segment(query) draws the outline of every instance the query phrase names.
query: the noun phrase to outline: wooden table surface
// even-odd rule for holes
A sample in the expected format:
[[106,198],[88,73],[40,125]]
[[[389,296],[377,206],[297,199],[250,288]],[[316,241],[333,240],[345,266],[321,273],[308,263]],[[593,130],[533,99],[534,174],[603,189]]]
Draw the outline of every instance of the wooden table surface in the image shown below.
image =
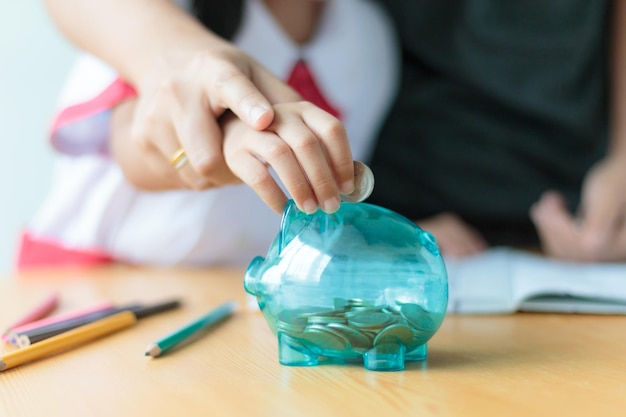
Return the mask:
[[548,416],[626,416],[626,317],[524,314],[505,316],[449,316],[429,344],[429,359],[424,363],[409,363],[405,371],[382,373],[367,371],[357,365],[327,365],[305,368],[281,366],[277,360],[277,341],[258,310],[244,308],[198,340],[157,359],[144,357],[146,345],[226,300],[236,299],[245,307],[247,298],[242,286],[242,270],[219,269],[203,270],[154,270],[114,267],[91,270],[40,271],[0,281],[0,327],[9,324],[55,289],[61,296],[60,312],[103,302],[150,302],[178,296],[185,302],[183,308],[141,320],[136,326],[72,350],[0,373],[0,417],[60,416],[270,416]]

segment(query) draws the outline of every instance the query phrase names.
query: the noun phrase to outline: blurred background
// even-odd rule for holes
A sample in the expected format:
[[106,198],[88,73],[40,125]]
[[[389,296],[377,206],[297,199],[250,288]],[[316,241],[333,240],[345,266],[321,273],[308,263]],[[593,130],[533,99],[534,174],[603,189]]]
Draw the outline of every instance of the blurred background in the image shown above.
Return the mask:
[[0,135],[1,139],[0,158],[0,279],[9,276],[13,268],[16,244],[20,232],[45,197],[50,183],[53,153],[47,138],[47,132],[61,87],[77,52],[54,27],[41,1],[26,0],[22,1],[3,1],[0,7]]

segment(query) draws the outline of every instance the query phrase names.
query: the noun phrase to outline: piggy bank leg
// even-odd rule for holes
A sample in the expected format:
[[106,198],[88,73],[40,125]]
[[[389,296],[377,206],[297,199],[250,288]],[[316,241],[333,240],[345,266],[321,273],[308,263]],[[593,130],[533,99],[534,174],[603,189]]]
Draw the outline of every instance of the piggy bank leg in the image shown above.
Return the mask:
[[279,361],[282,365],[291,366],[313,366],[318,365],[319,352],[314,351],[300,342],[299,340],[287,335],[280,331],[278,334]]
[[426,360],[427,356],[427,344],[425,343],[416,347],[411,347],[411,350],[406,352],[405,359],[408,361],[421,361]]
[[406,349],[404,345],[400,343],[386,343],[375,346],[363,354],[364,366],[367,370],[380,371],[394,371],[403,370],[405,366],[405,353]]

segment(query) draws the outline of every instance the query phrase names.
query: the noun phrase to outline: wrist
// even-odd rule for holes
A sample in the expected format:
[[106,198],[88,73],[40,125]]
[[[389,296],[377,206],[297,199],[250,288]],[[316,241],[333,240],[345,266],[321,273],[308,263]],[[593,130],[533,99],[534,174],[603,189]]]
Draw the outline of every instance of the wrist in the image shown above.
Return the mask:
[[179,69],[185,66],[193,56],[204,52],[223,47],[226,42],[206,28],[193,16],[174,5],[171,5],[170,15],[166,16],[162,13],[151,17],[151,24],[146,26],[152,29],[145,32],[141,56],[136,56],[131,62],[132,66],[128,68],[127,79],[140,92],[153,89],[156,83],[168,78]]

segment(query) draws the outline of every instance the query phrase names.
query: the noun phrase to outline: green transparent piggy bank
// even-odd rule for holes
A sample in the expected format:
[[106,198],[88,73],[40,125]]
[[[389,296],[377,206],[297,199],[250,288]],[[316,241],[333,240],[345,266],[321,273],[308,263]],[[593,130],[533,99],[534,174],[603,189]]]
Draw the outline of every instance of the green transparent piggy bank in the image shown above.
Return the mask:
[[311,215],[301,212],[291,200],[284,211],[280,231],[270,247],[266,258],[256,257],[247,268],[244,279],[244,286],[247,292],[255,296],[267,322],[278,338],[280,364],[295,366],[311,366],[326,361],[335,363],[362,362],[366,369],[380,371],[403,370],[407,361],[421,361],[427,358],[427,342],[436,332],[444,319],[448,297],[447,274],[435,240],[431,234],[422,230],[405,217],[382,207],[364,203],[343,203],[337,212],[330,214],[319,211]]

